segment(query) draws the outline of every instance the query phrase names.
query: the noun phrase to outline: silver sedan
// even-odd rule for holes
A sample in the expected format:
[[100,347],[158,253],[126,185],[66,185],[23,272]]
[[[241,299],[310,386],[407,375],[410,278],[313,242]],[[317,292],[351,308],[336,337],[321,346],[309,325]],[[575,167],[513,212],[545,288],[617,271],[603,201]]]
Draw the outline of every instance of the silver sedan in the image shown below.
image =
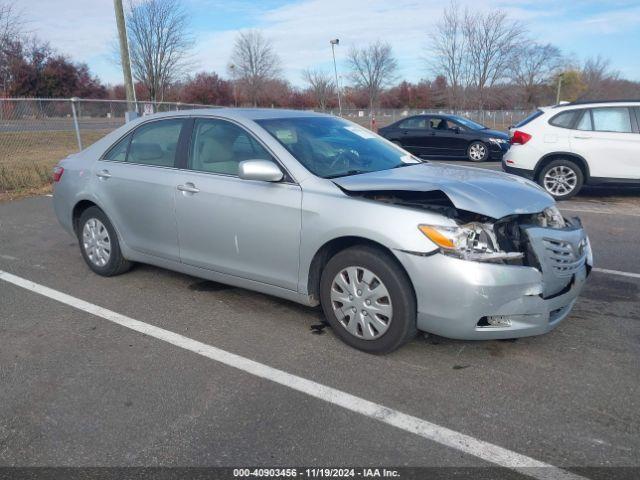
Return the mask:
[[420,330],[458,339],[495,339],[535,335],[548,332],[568,315],[586,280],[592,262],[589,241],[578,220],[563,218],[551,197],[530,181],[498,172],[424,162],[359,125],[331,116],[299,111],[246,109],[211,109],[160,114],[137,119],[113,132],[86,149],[61,161],[54,169],[56,214],[63,227],[78,239],[85,262],[98,275],[111,276],[124,273],[137,261],[228,284],[263,292],[322,309],[335,334],[350,345],[368,352],[383,353],[397,349]]

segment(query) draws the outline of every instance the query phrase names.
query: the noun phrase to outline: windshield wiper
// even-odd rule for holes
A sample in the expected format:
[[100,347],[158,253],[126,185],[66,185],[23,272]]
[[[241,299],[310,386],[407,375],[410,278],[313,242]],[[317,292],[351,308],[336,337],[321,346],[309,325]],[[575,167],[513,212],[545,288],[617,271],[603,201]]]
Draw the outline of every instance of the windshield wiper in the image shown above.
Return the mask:
[[349,170],[349,171],[331,175],[323,177],[329,179],[341,177],[354,175],[364,173],[369,173],[369,171],[361,170]]

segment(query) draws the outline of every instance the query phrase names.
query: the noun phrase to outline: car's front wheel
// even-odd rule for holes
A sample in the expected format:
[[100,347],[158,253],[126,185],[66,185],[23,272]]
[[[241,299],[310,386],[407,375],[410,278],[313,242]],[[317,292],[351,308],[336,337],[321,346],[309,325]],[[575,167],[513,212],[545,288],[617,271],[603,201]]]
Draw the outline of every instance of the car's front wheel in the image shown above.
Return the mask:
[[114,276],[128,271],[131,267],[131,263],[122,256],[116,232],[110,221],[103,211],[97,207],[90,207],[81,214],[78,224],[78,238],[83,258],[91,270],[102,276]]
[[540,185],[551,195],[557,200],[566,200],[578,193],[582,186],[584,181],[584,177],[581,169],[573,162],[567,159],[559,159],[551,162],[542,169],[539,174],[537,180]]
[[468,145],[467,156],[470,161],[475,162],[481,162],[486,161],[489,157],[489,149],[486,144],[480,141],[475,141]]
[[330,259],[322,273],[320,289],[321,302],[324,313],[336,335],[346,343],[358,349],[371,353],[381,354],[393,351],[414,337],[416,333],[416,301],[412,286],[406,274],[394,258],[381,249],[365,246],[357,246],[343,250]]

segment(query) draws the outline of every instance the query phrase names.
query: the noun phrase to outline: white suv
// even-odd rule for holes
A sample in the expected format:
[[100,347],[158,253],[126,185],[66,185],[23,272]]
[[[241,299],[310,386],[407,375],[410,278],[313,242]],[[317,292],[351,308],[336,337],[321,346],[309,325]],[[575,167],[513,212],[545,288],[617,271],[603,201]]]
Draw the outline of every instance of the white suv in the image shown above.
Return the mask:
[[502,166],[504,171],[534,180],[557,200],[567,199],[578,193],[583,184],[640,184],[640,101],[608,101],[610,102],[568,103],[539,109],[510,129],[510,148],[503,157]]

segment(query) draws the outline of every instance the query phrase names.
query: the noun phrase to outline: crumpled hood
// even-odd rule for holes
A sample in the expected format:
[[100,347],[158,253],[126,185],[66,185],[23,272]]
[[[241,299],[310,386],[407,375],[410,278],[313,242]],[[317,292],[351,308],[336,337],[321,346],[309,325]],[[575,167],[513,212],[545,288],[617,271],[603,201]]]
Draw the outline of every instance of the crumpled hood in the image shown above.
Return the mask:
[[332,179],[332,181],[344,190],[353,192],[374,191],[415,191],[419,192],[442,191],[457,208],[498,219],[508,215],[537,213],[554,204],[554,199],[531,181],[505,173],[470,167],[455,166],[447,164],[424,163],[404,167]]

